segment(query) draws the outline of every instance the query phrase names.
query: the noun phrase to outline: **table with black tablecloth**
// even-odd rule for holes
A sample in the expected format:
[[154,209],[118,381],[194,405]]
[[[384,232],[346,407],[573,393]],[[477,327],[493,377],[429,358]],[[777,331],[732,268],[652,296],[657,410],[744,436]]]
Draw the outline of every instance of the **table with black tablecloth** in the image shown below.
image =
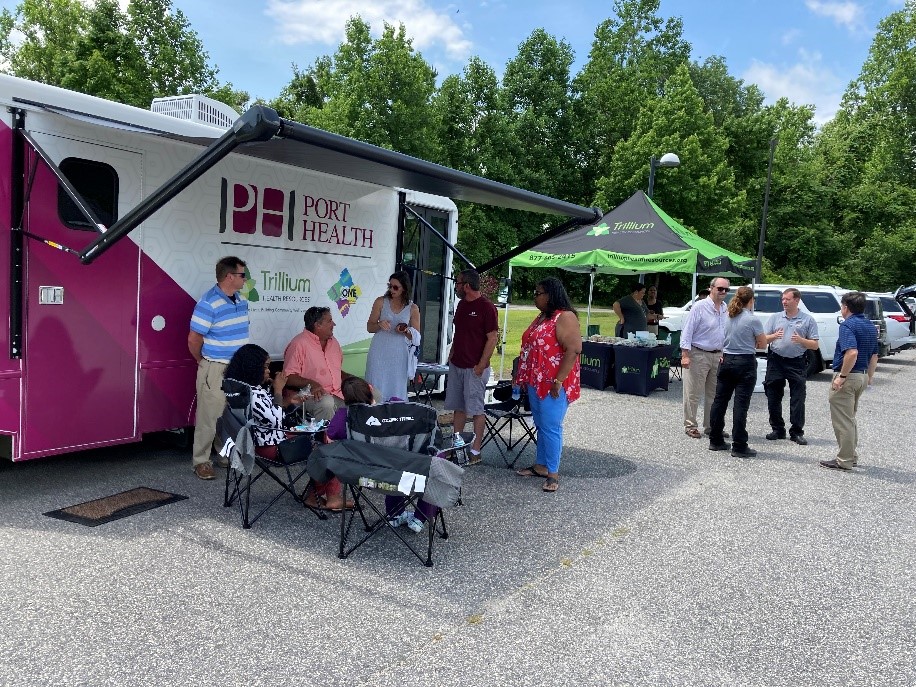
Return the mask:
[[611,344],[583,341],[580,359],[580,381],[582,385],[601,390],[614,385],[614,348]]
[[614,353],[615,386],[617,392],[644,396],[648,396],[655,389],[668,390],[670,359],[673,349],[672,345],[661,345],[652,347],[619,345],[613,345]]

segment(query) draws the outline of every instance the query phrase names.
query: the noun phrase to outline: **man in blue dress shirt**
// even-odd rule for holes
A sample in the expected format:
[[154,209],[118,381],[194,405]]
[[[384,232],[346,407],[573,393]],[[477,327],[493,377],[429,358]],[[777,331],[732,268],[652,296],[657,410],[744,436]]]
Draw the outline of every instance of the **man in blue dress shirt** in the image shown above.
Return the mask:
[[867,298],[862,292],[852,291],[843,295],[841,301],[841,314],[845,321],[840,326],[833,362],[834,375],[829,394],[829,401],[832,423],[839,448],[836,459],[820,461],[820,465],[826,468],[848,470],[856,466],[858,461],[857,446],[857,427],[856,414],[861,394],[872,382],[878,359],[878,343],[875,325],[863,315]]

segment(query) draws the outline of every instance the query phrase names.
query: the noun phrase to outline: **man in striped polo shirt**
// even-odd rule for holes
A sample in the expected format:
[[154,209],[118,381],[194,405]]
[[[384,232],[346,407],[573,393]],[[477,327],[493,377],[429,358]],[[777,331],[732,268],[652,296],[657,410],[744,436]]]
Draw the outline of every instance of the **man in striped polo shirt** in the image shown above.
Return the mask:
[[201,480],[215,479],[213,464],[210,457],[216,432],[216,424],[225,407],[225,396],[221,388],[224,370],[234,353],[249,340],[248,303],[239,292],[245,283],[246,263],[234,256],[220,258],[216,265],[216,283],[196,304],[191,320],[188,341],[189,350],[198,363],[196,382],[197,399],[196,422],[192,459],[194,472]]

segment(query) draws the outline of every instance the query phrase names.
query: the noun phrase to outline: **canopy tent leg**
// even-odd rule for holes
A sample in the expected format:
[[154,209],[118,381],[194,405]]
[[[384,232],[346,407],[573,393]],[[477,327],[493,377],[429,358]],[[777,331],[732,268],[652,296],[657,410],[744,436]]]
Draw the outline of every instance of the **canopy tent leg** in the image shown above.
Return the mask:
[[692,277],[692,298],[695,299],[697,294],[697,273],[698,272],[694,271]]
[[511,300],[512,280],[512,267],[510,263],[508,270],[507,285],[508,285],[507,292],[506,301],[504,309],[503,324],[501,335],[500,347],[501,351],[500,362],[500,379],[503,379],[507,330],[508,318],[508,313]]
[[587,311],[586,328],[586,333],[588,332],[588,328],[590,323],[590,316],[592,303],[595,269],[593,268],[590,272],[590,281],[588,301]]

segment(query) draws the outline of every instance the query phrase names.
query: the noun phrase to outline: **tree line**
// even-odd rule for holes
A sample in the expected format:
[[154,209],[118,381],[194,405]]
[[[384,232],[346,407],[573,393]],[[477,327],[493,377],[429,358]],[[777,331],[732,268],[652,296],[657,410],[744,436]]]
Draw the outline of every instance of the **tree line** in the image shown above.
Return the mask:
[[[731,75],[723,56],[693,61],[681,18],[662,19],[659,0],[615,0],[612,16],[597,25],[586,64],[574,75],[572,47],[543,29],[532,31],[498,77],[492,66],[473,56],[460,73],[442,78],[414,47],[403,26],[385,25],[379,38],[359,16],[348,20],[345,37],[336,50],[305,68],[292,64],[290,81],[275,98],[262,101],[284,117],[478,175],[580,204],[611,209],[647,183],[650,157],[675,151],[683,164],[657,173],[654,198],[669,214],[700,235],[741,255],[756,255],[771,138],[776,140],[763,268],[765,282],[820,283],[883,291],[916,281],[916,202],[916,0],[882,19],[858,77],[848,85],[836,116],[818,129],[812,106],[782,99],[768,105],[760,88]],[[167,0],[131,0],[123,11],[116,0],[99,0],[88,6],[77,0],[23,0],[14,11],[0,13],[0,63],[11,74],[147,108],[153,97],[198,92],[243,110],[250,95],[218,79],[218,71],[186,17]],[[459,246],[477,265],[558,223],[556,217],[461,203]],[[600,274],[595,283],[599,302],[610,302],[627,289],[620,278]],[[686,296],[688,278],[661,274],[662,291],[670,304]],[[583,276],[562,273],[574,297],[583,298],[588,284]],[[546,273],[519,274],[522,289]]]

